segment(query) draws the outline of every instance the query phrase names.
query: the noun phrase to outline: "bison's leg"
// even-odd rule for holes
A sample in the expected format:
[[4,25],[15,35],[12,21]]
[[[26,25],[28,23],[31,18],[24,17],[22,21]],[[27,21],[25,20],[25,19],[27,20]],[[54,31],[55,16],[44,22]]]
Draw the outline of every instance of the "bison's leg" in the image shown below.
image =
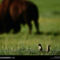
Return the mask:
[[13,28],[14,30],[13,34],[14,33],[18,33],[21,29],[21,28],[20,24],[15,24]]
[[39,25],[38,21],[36,20],[34,20],[35,25],[36,29],[37,32],[35,33],[40,34]]
[[7,24],[6,29],[6,31],[4,32],[9,33],[12,28],[11,25]]
[[10,31],[10,27],[8,25],[6,28],[6,31],[4,32],[9,33]]
[[29,34],[33,33],[32,32],[32,25],[30,21],[28,21],[28,24],[27,22],[29,29]]

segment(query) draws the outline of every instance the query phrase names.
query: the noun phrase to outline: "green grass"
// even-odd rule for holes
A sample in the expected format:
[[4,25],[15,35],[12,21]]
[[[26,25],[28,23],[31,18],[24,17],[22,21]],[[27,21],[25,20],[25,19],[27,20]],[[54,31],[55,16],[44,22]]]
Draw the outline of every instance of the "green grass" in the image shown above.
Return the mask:
[[[45,34],[40,35],[36,35],[34,34],[35,30],[35,27],[33,27],[33,31],[31,35],[28,34],[28,27],[27,26],[23,27],[22,26],[22,31],[17,34],[15,34],[15,35],[11,33],[9,34],[4,34],[0,35],[0,48],[1,52],[0,50],[0,55],[56,55],[60,54],[60,52],[56,50],[59,50],[60,48],[60,35],[54,35],[55,31],[57,34],[60,30],[59,25],[60,25],[59,18],[58,21],[56,19],[52,19],[42,18],[41,17],[40,24],[41,22],[40,27],[41,31]],[[40,52],[38,49],[38,44],[41,43],[43,47],[43,50],[46,50],[46,47],[47,45],[51,45],[51,51],[49,53],[45,52]],[[53,33],[49,35],[46,34],[49,32]],[[57,52],[54,52],[55,51]]]
[[[59,35],[60,31],[60,16],[59,18],[60,15],[56,14],[58,15],[54,15],[53,12],[57,11],[58,13],[60,10],[60,0],[31,0],[38,6],[39,10],[40,18],[39,17],[40,29],[43,33],[42,35],[35,35],[35,31],[36,31],[34,24],[33,25],[33,29],[32,34],[28,34],[28,28],[29,27],[25,26],[26,27],[22,26],[21,32],[20,32],[17,34],[12,34],[11,32],[8,34],[5,33],[5,34],[0,35],[0,55],[60,55],[60,51],[57,50],[60,50],[60,33]],[[46,46],[49,45],[51,45],[51,50],[48,54],[46,51],[40,52],[38,49],[38,44],[41,43],[43,47],[43,50],[46,50]],[[49,33],[51,34],[48,34]]]

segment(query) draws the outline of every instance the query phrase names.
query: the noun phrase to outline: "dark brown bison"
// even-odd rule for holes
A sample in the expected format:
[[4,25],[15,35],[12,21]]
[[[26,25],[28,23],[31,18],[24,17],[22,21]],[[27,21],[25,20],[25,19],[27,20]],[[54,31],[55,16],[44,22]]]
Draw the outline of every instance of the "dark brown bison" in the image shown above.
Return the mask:
[[0,29],[1,31],[0,32],[8,32],[12,29],[14,29],[14,33],[16,33],[20,31],[21,29],[21,24],[27,24],[29,28],[29,33],[33,32],[32,31],[32,23],[30,22],[34,21],[37,33],[40,33],[39,29],[38,16],[39,18],[38,14],[39,16],[38,11],[38,10],[37,6],[33,3],[29,1],[24,1],[20,0],[16,1],[18,0],[4,0],[3,4],[1,5],[2,7],[0,9],[1,10],[0,13],[1,11],[0,18]]
[[8,13],[7,11],[7,15],[9,18],[8,19],[9,23],[8,23],[6,28],[7,30],[6,31],[8,32],[12,29],[14,29],[14,33],[15,33],[19,32],[21,28],[21,24],[27,24],[29,28],[29,33],[33,32],[32,31],[32,21],[34,21],[36,29],[36,31],[39,35],[40,34],[39,27],[39,22],[38,18],[39,18],[38,10],[37,6],[33,3],[29,1],[22,2],[18,1],[14,0],[16,1],[13,1],[9,8]]

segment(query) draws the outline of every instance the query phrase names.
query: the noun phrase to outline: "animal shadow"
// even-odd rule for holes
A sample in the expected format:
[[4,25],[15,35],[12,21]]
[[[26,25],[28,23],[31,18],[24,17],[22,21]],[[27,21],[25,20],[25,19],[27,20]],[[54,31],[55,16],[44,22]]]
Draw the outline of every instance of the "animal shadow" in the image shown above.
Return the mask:
[[52,35],[56,36],[60,35],[60,32],[47,32],[46,35]]
[[60,34],[60,32],[40,32],[41,34],[39,35],[50,35],[59,36]]
[[56,15],[60,15],[60,11],[54,11],[53,14]]

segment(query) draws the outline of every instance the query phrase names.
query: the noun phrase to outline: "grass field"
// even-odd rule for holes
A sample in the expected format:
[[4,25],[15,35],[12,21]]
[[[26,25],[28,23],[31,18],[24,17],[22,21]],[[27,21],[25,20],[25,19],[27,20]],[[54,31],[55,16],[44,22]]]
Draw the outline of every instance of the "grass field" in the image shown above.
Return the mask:
[[[40,30],[44,33],[40,35],[35,35],[35,27],[33,23],[33,31],[31,35],[28,34],[28,27],[26,26],[22,26],[22,28],[21,32],[20,32],[17,34],[13,34],[10,32],[9,34],[5,34],[5,33],[1,35],[0,36],[0,55],[60,55],[60,0],[32,0],[32,2],[34,2],[37,6],[39,9],[40,18],[39,16]],[[43,50],[45,51],[41,52],[38,50],[38,44],[41,43],[43,47]],[[48,54],[46,51],[45,52],[47,45],[51,45],[51,50]]]

